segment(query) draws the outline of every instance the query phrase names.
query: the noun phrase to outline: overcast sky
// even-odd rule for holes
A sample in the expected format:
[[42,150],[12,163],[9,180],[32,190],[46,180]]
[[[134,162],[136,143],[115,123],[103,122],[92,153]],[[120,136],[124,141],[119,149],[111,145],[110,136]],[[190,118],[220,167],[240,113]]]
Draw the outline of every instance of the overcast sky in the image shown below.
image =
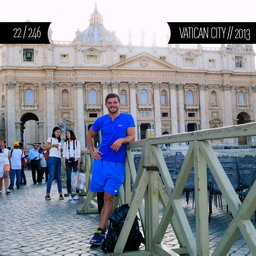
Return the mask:
[[232,0],[217,0],[213,1],[205,0],[178,0],[174,1],[168,0],[102,0],[40,0],[1,0],[0,5],[0,21],[44,21],[52,22],[51,27],[53,31],[53,40],[62,41],[72,41],[75,37],[75,33],[78,27],[82,31],[88,27],[90,16],[94,9],[96,2],[99,12],[103,15],[104,26],[111,31],[115,31],[118,38],[125,44],[127,44],[129,30],[132,37],[132,43],[136,45],[140,45],[142,29],[145,35],[145,45],[152,46],[153,38],[153,34],[155,34],[157,45],[162,46],[167,45],[169,33],[167,22],[182,21],[203,21],[207,22],[222,21],[232,22],[236,21],[245,22],[251,22],[256,21],[255,10],[255,0],[245,0],[237,3]]

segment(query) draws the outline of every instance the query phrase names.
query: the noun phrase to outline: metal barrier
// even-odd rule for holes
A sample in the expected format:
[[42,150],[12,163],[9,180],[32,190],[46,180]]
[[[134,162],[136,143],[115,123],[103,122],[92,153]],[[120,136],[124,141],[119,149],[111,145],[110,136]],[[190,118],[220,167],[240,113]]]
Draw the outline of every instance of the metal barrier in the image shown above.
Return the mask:
[[[163,256],[184,254],[205,256],[209,254],[209,228],[208,221],[207,170],[207,164],[224,198],[233,217],[233,219],[228,227],[221,240],[213,251],[212,255],[217,256],[226,255],[237,238],[241,233],[244,238],[250,250],[252,255],[256,255],[256,231],[251,219],[252,214],[256,211],[256,183],[255,181],[243,202],[240,201],[233,187],[223,169],[208,140],[213,140],[231,138],[236,138],[242,136],[256,136],[256,123],[242,125],[173,135],[157,137],[155,138],[152,130],[147,130],[147,138],[138,142],[130,143],[127,150],[126,173],[126,181],[119,194],[120,203],[130,203],[130,209],[118,240],[114,252],[110,255],[165,255]],[[183,143],[188,141],[190,145],[179,174],[174,185],[162,154],[159,145],[164,144]],[[183,208],[180,201],[184,188],[192,167],[194,167],[195,178],[196,236],[194,236]],[[133,252],[123,252],[125,245],[137,212],[140,213],[141,222],[146,241],[144,250]],[[169,224],[171,224],[180,246],[180,248],[167,248],[161,243]],[[142,148],[141,163],[138,173],[136,173],[133,157],[131,150],[135,148]],[[93,196],[89,193],[86,200],[87,206],[82,208],[84,213],[89,212],[89,202]],[[164,207],[164,212],[159,223],[159,201],[160,199]]]

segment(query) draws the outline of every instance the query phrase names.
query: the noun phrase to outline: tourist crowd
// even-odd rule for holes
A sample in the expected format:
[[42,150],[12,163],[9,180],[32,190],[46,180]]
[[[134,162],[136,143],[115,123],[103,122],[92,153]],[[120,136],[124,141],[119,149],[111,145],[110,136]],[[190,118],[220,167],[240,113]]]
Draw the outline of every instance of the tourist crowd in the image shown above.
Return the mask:
[[16,189],[20,189],[22,185],[27,185],[26,170],[31,170],[32,176],[32,181],[34,185],[41,184],[44,180],[46,184],[46,191],[45,200],[51,200],[50,193],[52,182],[56,179],[59,195],[59,199],[63,201],[64,197],[62,190],[62,182],[61,177],[62,163],[61,158],[64,157],[63,167],[66,171],[68,200],[78,200],[80,191],[76,189],[74,197],[72,191],[71,180],[72,172],[75,172],[80,169],[80,144],[72,130],[67,130],[64,142],[62,142],[60,138],[61,132],[61,128],[57,127],[54,127],[52,136],[48,138],[47,142],[41,144],[37,143],[32,144],[31,149],[27,151],[24,149],[22,143],[15,141],[12,148],[6,146],[6,141],[0,138],[0,194],[6,193],[7,195],[11,193],[12,190]]

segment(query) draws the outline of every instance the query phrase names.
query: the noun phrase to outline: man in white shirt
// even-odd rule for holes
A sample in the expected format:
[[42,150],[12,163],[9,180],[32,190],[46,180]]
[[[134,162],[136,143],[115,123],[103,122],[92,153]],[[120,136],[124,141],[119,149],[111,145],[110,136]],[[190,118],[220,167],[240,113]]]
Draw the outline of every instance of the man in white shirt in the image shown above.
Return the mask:
[[19,142],[15,141],[13,144],[14,148],[11,151],[10,161],[11,163],[10,182],[10,184],[9,188],[12,189],[14,188],[15,175],[16,177],[16,185],[17,189],[19,189],[21,184],[21,168],[22,170],[21,162],[22,158],[24,158],[25,157],[23,152],[19,147]]

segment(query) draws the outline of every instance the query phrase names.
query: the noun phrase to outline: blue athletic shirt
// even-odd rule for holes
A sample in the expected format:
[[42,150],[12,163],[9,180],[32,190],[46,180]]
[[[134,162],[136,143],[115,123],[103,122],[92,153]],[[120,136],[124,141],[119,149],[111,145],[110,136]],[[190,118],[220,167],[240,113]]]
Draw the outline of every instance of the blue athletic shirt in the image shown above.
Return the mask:
[[131,127],[135,127],[134,119],[131,114],[125,113],[121,113],[115,118],[113,122],[111,118],[108,114],[97,118],[92,127],[92,130],[95,132],[101,131],[102,141],[100,146],[98,150],[104,154],[101,154],[102,160],[115,162],[118,161],[125,161],[126,155],[126,146],[127,145],[123,144],[118,151],[115,151],[110,148],[111,146],[117,139],[127,137],[127,128]]

